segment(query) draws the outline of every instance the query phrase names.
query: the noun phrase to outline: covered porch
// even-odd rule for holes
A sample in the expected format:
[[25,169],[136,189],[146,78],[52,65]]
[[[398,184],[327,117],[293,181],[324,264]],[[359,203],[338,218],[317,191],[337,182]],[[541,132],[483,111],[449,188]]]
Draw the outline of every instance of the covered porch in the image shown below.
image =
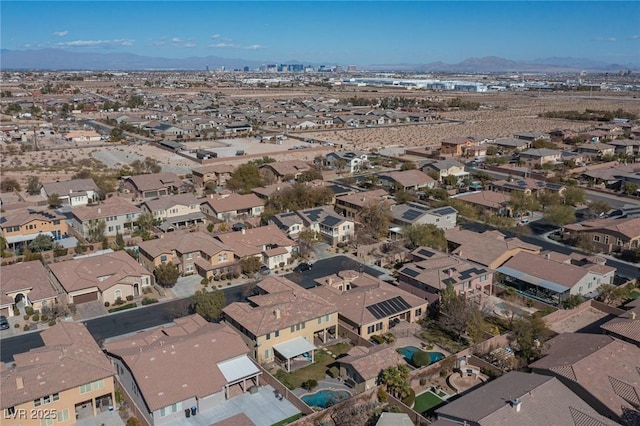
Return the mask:
[[224,387],[225,395],[225,399],[230,399],[232,396],[232,388],[237,385],[241,390],[240,394],[248,391],[251,386],[258,386],[258,380],[261,373],[260,369],[245,355],[242,356],[229,360],[224,361],[216,364],[224,376],[227,382]]
[[523,272],[506,267],[501,267],[496,270],[504,275],[505,284],[516,289],[521,294],[548,304],[557,305],[564,300],[569,297],[570,292],[570,288],[557,283],[539,278]]
[[314,355],[317,348],[303,337],[297,337],[290,340],[273,346],[274,352],[276,359],[286,367],[286,372],[291,372],[291,361],[301,361],[306,364],[314,362]]

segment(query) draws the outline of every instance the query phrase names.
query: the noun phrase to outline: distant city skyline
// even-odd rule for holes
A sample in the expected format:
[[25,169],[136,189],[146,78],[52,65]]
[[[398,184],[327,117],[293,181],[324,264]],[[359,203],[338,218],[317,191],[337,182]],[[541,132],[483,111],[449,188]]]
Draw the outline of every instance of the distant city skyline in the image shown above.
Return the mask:
[[545,2],[465,2],[411,1],[407,2],[363,1],[275,2],[269,1],[247,2],[110,1],[94,2],[54,1],[2,1],[0,48],[13,50],[59,48],[80,52],[125,53],[171,58],[215,56],[273,63],[321,63],[346,65],[397,64],[416,64],[434,62],[456,63],[471,57],[497,56],[518,61],[555,57],[583,58],[617,64],[640,64],[640,2],[599,2],[595,1]]

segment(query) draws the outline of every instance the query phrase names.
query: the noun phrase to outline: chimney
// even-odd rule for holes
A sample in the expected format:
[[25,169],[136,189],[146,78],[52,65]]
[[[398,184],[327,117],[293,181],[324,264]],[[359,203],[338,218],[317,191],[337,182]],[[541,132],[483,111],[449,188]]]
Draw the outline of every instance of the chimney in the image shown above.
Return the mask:
[[276,319],[280,319],[281,317],[281,312],[279,308],[277,308],[274,310],[274,314],[276,318]]
[[514,407],[516,412],[519,413],[521,409],[522,403],[522,401],[518,399],[515,399],[511,401],[512,406]]
[[632,320],[636,320],[636,316],[637,316],[635,311],[631,311],[630,314],[630,319]]
[[101,214],[101,208],[98,208],[97,210],[98,214]]
[[551,256],[550,252],[548,252],[545,254],[545,258],[548,260],[550,260]]
[[24,388],[24,384],[23,377],[21,376],[16,376],[16,386],[18,390],[22,389]]

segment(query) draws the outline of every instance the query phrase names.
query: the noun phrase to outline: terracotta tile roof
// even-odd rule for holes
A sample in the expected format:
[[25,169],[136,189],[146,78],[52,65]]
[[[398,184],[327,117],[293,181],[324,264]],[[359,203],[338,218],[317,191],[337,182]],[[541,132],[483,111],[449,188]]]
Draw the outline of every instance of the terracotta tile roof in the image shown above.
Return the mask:
[[162,238],[152,240],[144,241],[139,244],[140,248],[146,253],[155,258],[163,254],[171,253],[174,249],[180,254],[199,251],[211,256],[216,254],[223,250],[233,251],[230,247],[204,232],[194,232],[192,233],[174,233],[164,234]]
[[124,250],[111,253],[54,263],[48,265],[51,272],[61,284],[66,292],[70,292],[95,287],[103,291],[117,284],[123,283],[131,285],[142,276],[150,276],[150,272],[140,265],[128,254]]
[[632,239],[640,237],[640,217],[636,217],[634,218],[608,218],[591,220],[573,224],[567,225],[566,224],[565,229],[580,232],[592,232],[615,233],[620,234],[630,239]]
[[70,193],[79,193],[91,190],[96,192],[100,191],[93,179],[75,179],[61,182],[42,183],[42,186],[47,194],[50,195],[55,193],[59,195],[66,195]]
[[48,272],[39,260],[9,265],[1,267],[2,285],[2,294],[5,295],[10,292],[15,292],[21,290],[29,289],[28,298],[31,302],[55,298],[58,293],[49,280]]
[[207,203],[216,214],[228,212],[232,212],[266,205],[265,204],[264,200],[253,194],[233,194],[219,198],[211,198],[199,200],[202,204]]
[[390,204],[396,204],[393,200],[389,199],[389,195],[387,191],[383,189],[377,189],[375,190],[367,191],[344,195],[338,196],[336,198],[337,201],[343,201],[360,207],[364,206],[368,203],[375,202],[382,200],[386,200]]
[[123,198],[115,196],[114,197],[108,198],[101,204],[94,206],[79,206],[74,208],[71,213],[77,218],[82,221],[97,219],[103,219],[112,216],[121,216],[119,215],[142,213],[142,210]]
[[197,168],[192,169],[192,171],[197,173],[201,175],[205,175],[210,173],[215,174],[223,174],[227,173],[229,174],[233,173],[235,169],[234,166],[227,164],[212,164],[214,165],[209,165]]
[[279,182],[281,183],[276,183],[262,187],[255,188],[251,191],[262,198],[269,198],[277,192],[286,190],[292,188],[291,184],[284,182]]
[[22,226],[34,221],[38,221],[51,222],[55,220],[63,221],[66,218],[52,211],[35,211],[26,208],[15,210],[8,212],[3,212],[0,218],[0,228],[6,229],[7,227]]
[[616,335],[636,343],[636,344],[640,345],[640,306],[638,306],[601,325],[602,329]]
[[272,246],[286,247],[297,246],[296,242],[290,239],[275,225],[269,225],[267,226],[244,230],[243,232],[232,232],[218,235],[215,237],[233,249],[238,257],[242,258],[248,256],[256,255],[262,253],[265,247]]
[[[568,378],[619,416],[623,415],[623,409],[637,409],[640,405],[640,348],[635,345],[615,339],[609,336],[580,333],[564,333],[548,341],[547,355],[529,366],[536,371],[545,371]],[[566,373],[566,367],[572,367],[573,377]]]
[[286,328],[304,321],[313,320],[325,315],[338,312],[336,307],[309,291],[282,277],[269,276],[256,285],[266,294],[251,297],[249,303],[234,302],[223,309],[225,315],[244,327],[255,336],[261,336],[274,331]]
[[284,161],[264,164],[259,168],[267,168],[272,169],[277,176],[295,175],[308,170],[311,170],[311,166],[304,161],[300,160],[290,160],[288,161]]
[[146,174],[131,176],[128,179],[135,187],[139,191],[147,191],[171,187],[179,187],[182,183],[181,179],[175,173],[163,172],[162,173]]
[[[617,424],[598,413],[556,378],[547,376],[512,371],[490,382],[436,410],[439,419],[451,419],[460,423],[464,421],[481,426],[540,426],[544,425],[565,426],[604,426]],[[519,413],[511,402],[517,399],[522,403]]]
[[197,314],[174,320],[175,325],[137,333],[131,337],[117,338],[104,344],[107,353],[123,360],[131,371],[149,409],[153,411],[192,397],[202,398],[220,392],[226,383],[226,379],[218,367],[217,363],[248,354],[248,349],[241,337],[227,325],[209,323]]
[[[3,370],[0,374],[0,384],[2,389],[1,408],[3,409],[21,404],[38,398],[81,386],[102,379],[114,376],[115,372],[111,364],[84,325],[73,322],[61,322],[50,328],[42,331],[41,336],[45,346],[23,353],[14,355],[15,367]],[[22,390],[18,386],[21,377],[23,384]]]
[[382,177],[387,177],[404,187],[410,187],[417,186],[426,185],[432,182],[435,182],[434,179],[419,170],[407,170],[403,171],[398,171],[386,173],[379,175]]
[[510,195],[502,192],[486,191],[478,191],[480,192],[469,193],[454,197],[457,199],[492,209],[499,209],[508,205],[510,201]]
[[541,247],[532,244],[526,243],[516,237],[508,238],[503,234],[498,231],[486,231],[482,233],[475,232],[458,228],[453,228],[445,231],[445,236],[448,241],[460,246],[451,252],[462,258],[487,266],[493,265],[496,261],[507,253],[511,251],[515,252],[520,250],[525,250],[535,252],[539,252]]
[[351,365],[356,372],[361,376],[364,381],[377,377],[381,371],[387,368],[403,364],[403,358],[393,347],[380,345],[369,348],[361,347],[357,347],[362,350],[356,354],[352,354],[352,351],[349,351],[349,355],[339,359],[338,363]]
[[[369,275],[365,273],[360,274],[355,271],[343,271],[338,274],[332,276],[319,278],[315,281],[321,285],[309,290],[314,294],[324,299],[329,303],[337,308],[340,315],[354,324],[361,325],[368,324],[378,320],[368,308],[378,303],[400,297],[413,309],[427,304],[427,301]],[[332,287],[343,280],[351,282],[351,290],[341,291]],[[345,272],[352,276],[345,276]]]

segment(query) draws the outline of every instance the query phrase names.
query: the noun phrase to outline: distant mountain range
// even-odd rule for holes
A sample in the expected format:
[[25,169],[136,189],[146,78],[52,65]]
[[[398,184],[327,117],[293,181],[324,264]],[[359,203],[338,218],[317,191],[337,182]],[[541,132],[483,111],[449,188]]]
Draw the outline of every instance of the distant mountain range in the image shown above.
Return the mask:
[[[214,56],[179,58],[181,59],[145,56],[129,53],[88,53],[49,48],[36,50],[0,50],[0,66],[2,70],[119,70],[127,71],[136,70],[204,70],[208,67],[213,70],[223,67],[227,69],[257,68],[265,63],[258,61]],[[572,72],[584,70],[589,71],[616,72],[620,70],[640,70],[640,64],[612,64],[586,59],[559,57],[532,60],[527,62],[511,60],[493,56],[480,58],[470,58],[456,64],[448,64],[441,62],[434,62],[426,64],[381,64],[358,66],[359,70],[382,71],[443,72],[474,73],[511,72]],[[304,63],[300,61],[280,62],[283,63]]]

